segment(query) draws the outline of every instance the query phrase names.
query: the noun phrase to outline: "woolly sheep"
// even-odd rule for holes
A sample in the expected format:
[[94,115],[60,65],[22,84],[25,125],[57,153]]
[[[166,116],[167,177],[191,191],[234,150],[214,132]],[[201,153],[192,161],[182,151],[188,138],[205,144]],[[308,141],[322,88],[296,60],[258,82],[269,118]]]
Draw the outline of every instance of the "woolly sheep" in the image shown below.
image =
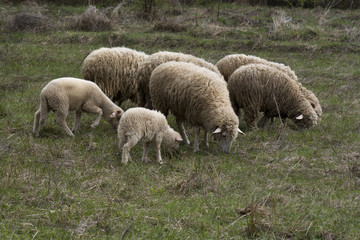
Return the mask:
[[[232,73],[238,68],[245,65],[252,64],[263,64],[268,66],[273,67],[283,72],[289,76],[293,80],[299,84],[301,92],[310,103],[313,107],[318,116],[322,116],[322,109],[318,99],[312,91],[307,89],[299,82],[297,77],[294,71],[290,67],[280,63],[273,62],[254,56],[242,54],[232,54],[226,56],[217,62],[216,65],[218,69],[224,77],[225,80],[228,81]],[[259,121],[265,124],[268,119],[265,115],[264,118]]]
[[161,165],[163,162],[161,156],[161,144],[174,149],[177,149],[182,139],[179,133],[175,131],[169,126],[165,117],[162,113],[152,110],[138,107],[136,108],[131,108],[125,112],[120,120],[118,127],[119,146],[122,151],[122,163],[127,164],[128,160],[131,159],[130,152],[131,148],[137,144],[141,139],[143,142],[143,152],[142,161],[147,162],[147,157],[150,143],[155,141],[157,154],[157,160]]
[[228,82],[228,86],[231,102],[235,112],[239,114],[241,107],[245,113],[244,118],[247,125],[253,128],[257,127],[255,120],[258,118],[259,112],[263,112],[268,117],[275,117],[279,115],[282,117],[288,117],[295,122],[296,125],[301,128],[307,128],[317,124],[318,117],[311,105],[305,98],[301,92],[299,85],[292,80],[285,74],[275,68],[262,64],[250,64],[238,68],[231,76]]
[[149,83],[151,74],[156,67],[163,63],[171,61],[182,62],[187,62],[192,63],[199,66],[204,67],[214,72],[222,77],[221,73],[218,70],[215,65],[195,56],[188,54],[179,53],[175,52],[162,51],[153,54],[148,57],[145,61],[143,61],[139,67],[139,70],[137,74],[138,90],[139,106],[145,107],[151,109],[152,107],[149,90]]
[[82,66],[82,72],[83,78],[97,83],[99,86],[110,99],[118,102],[120,107],[121,103],[129,98],[132,102],[137,103],[137,82],[135,79],[135,75],[141,62],[145,60],[147,56],[145,53],[123,47],[116,47],[114,48],[102,48],[92,51],[84,60]]
[[[116,128],[123,111],[123,110],[112,102],[101,90],[94,82],[76,78],[65,77],[52,80],[42,89],[40,96],[40,106],[35,115],[35,119],[33,129],[34,136],[39,136],[40,127],[44,124],[47,118],[47,114],[51,111],[55,111],[57,118],[57,122],[67,135],[74,136],[73,132],[74,132],[78,129],[82,112],[96,113],[98,116],[95,121],[91,126],[93,128],[97,126],[102,116],[108,122],[115,128]],[[66,119],[69,110],[75,110],[76,112],[74,125],[72,131],[71,131],[66,123]]]
[[[239,121],[231,106],[229,95],[225,82],[222,77],[206,68],[197,66],[191,63],[170,61],[162,64],[155,69],[152,74],[150,80],[150,95],[153,103],[153,107],[166,115],[170,111],[174,114],[181,136],[188,145],[189,141],[184,130],[183,123],[185,121],[191,125],[203,128],[208,132],[212,132],[219,143],[223,152],[229,152],[233,141],[241,131],[238,128]],[[198,139],[196,134],[194,145],[194,150],[198,151]]]

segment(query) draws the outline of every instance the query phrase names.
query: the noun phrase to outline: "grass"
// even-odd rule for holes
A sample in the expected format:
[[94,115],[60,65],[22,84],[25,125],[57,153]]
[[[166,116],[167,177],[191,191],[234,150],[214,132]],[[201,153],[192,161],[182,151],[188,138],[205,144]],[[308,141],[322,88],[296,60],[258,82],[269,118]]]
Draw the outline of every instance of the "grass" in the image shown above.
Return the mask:
[[[54,6],[50,5],[38,6],[43,15],[50,19],[51,26],[44,32],[21,31],[13,32],[5,26],[17,12],[24,9],[24,5],[12,6],[1,4],[0,63],[2,67],[0,77],[0,239],[7,239],[254,239],[360,239],[360,151],[360,109],[359,92],[360,46],[357,22],[360,11],[331,10],[325,14],[322,9],[286,9],[232,5],[222,5],[219,20],[214,10],[203,8],[183,8],[183,15],[164,15],[167,18],[150,23],[137,18],[133,6],[120,10],[120,19],[113,19],[114,30],[95,32],[74,31],[67,20],[83,13],[87,7]],[[156,164],[154,151],[150,151],[151,163],[145,164],[140,161],[142,149],[140,144],[132,150],[133,161],[122,167],[115,133],[104,120],[96,129],[89,129],[94,116],[85,115],[75,138],[71,139],[62,133],[51,113],[45,127],[41,130],[39,138],[33,138],[32,131],[33,117],[39,103],[39,92],[49,80],[64,76],[80,77],[81,62],[89,52],[103,46],[124,46],[151,54],[159,50],[180,51],[201,57],[213,63],[230,53],[246,53],[289,65],[297,74],[301,82],[319,97],[324,113],[318,126],[303,132],[296,131],[290,121],[283,128],[278,121],[267,129],[248,132],[235,141],[230,154],[222,154],[215,143],[198,153],[193,153],[191,147],[181,146],[179,152],[163,151],[165,165]],[[279,11],[292,21],[274,30],[273,20]],[[174,117],[169,116],[169,124],[175,127]],[[126,109],[135,105],[126,102],[122,107]],[[239,128],[247,129],[242,119]],[[187,126],[192,141],[194,132]],[[68,119],[71,125],[73,119],[72,114]]]

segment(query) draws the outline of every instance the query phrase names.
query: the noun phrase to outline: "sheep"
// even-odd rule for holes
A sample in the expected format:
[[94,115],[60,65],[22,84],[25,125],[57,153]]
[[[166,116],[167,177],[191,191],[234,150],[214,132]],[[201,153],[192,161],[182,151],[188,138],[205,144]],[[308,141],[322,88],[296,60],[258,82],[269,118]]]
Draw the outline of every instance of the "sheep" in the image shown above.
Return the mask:
[[[195,65],[191,63],[170,61],[162,64],[153,71],[150,78],[150,95],[154,109],[158,110],[167,116],[169,110],[174,114],[181,135],[187,145],[190,143],[182,125],[185,121],[191,125],[204,129],[208,132],[212,132],[215,138],[218,142],[223,152],[229,152],[233,141],[241,131],[238,128],[239,121],[231,106],[229,95],[225,82],[222,77],[206,68]],[[194,144],[194,151],[197,151],[199,147],[198,138],[196,133]]]
[[[101,118],[102,117],[116,129],[120,118],[123,112],[123,110],[112,102],[101,90],[95,83],[82,79],[67,77],[51,80],[42,90],[40,96],[40,106],[35,115],[33,130],[34,136],[39,136],[39,131],[42,124],[43,126],[47,118],[47,114],[51,111],[55,111],[57,118],[57,122],[67,135],[74,137],[73,133],[78,129],[82,113],[82,112],[95,113],[98,115],[95,121],[90,127],[94,128],[98,125]],[[66,120],[69,110],[75,110],[76,113],[74,125],[72,131],[71,131],[66,123]]]
[[288,117],[295,122],[296,125],[301,128],[308,128],[317,124],[318,116],[309,102],[301,92],[299,85],[283,72],[275,68],[262,64],[250,64],[238,68],[231,76],[228,82],[228,86],[231,102],[235,112],[239,115],[239,110],[243,109],[245,114],[244,119],[248,126],[252,128],[258,127],[255,121],[258,117],[259,112],[264,112],[264,115],[270,118],[280,115],[282,117]]
[[99,86],[111,100],[117,102],[120,107],[122,102],[128,99],[137,104],[137,82],[134,78],[140,64],[145,60],[148,55],[142,52],[123,47],[116,47],[114,48],[102,48],[92,51],[84,60],[82,66],[82,75],[84,79],[92,81],[98,84]]
[[125,166],[130,158],[131,160],[130,152],[131,148],[137,144],[141,139],[143,142],[143,152],[142,161],[147,162],[147,157],[150,143],[155,141],[157,154],[157,160],[159,164],[163,164],[161,153],[161,144],[177,150],[182,139],[179,133],[175,131],[169,126],[165,117],[163,114],[157,111],[139,107],[135,107],[126,111],[121,118],[118,127],[118,132],[119,146],[122,151],[122,162]]
[[[254,56],[242,54],[232,54],[226,56],[217,62],[216,65],[218,69],[223,75],[225,80],[228,81],[231,75],[238,67],[243,66],[249,64],[253,64],[257,63],[267,65],[275,68],[282,71],[286,74],[293,80],[299,84],[301,92],[310,103],[319,117],[322,115],[322,109],[320,103],[318,99],[312,91],[305,88],[298,80],[298,78],[295,73],[290,67],[280,63],[271,62],[261,58]],[[265,116],[258,122],[262,125],[266,125],[265,124],[269,118]]]
[[138,82],[138,92],[139,106],[144,107],[151,109],[152,105],[149,90],[149,82],[151,74],[154,69],[161,64],[169,61],[184,62],[189,62],[199,66],[204,67],[214,72],[222,77],[221,73],[218,70],[213,64],[208,62],[203,59],[193,56],[194,55],[172,52],[164,51],[160,51],[149,56],[146,60],[142,62],[137,73],[137,77],[136,78]]

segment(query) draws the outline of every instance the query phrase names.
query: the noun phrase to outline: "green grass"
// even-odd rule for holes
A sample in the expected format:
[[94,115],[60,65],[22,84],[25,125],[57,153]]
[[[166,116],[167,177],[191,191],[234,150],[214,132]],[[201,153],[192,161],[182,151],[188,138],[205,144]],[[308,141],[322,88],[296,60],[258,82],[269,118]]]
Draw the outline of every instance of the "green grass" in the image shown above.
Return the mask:
[[[68,28],[69,17],[81,14],[86,7],[52,6],[39,7],[40,11],[51,20],[53,27],[44,32],[11,32],[5,26],[14,14],[27,7],[2,5],[1,6],[0,62],[0,239],[247,239],[359,239],[360,231],[360,99],[360,54],[360,42],[358,21],[359,10],[350,11],[334,10],[325,15],[322,9],[284,9],[225,5],[221,7],[220,20],[216,19],[216,11],[203,8],[184,8],[181,16],[166,15],[166,22],[180,22],[186,25],[186,31],[154,31],[155,24],[136,19],[136,11],[130,6],[122,10],[122,18],[114,20],[114,31],[94,32],[77,32]],[[164,166],[157,165],[154,150],[150,152],[151,163],[141,163],[142,145],[138,144],[132,151],[132,161],[126,166],[121,165],[121,153],[117,145],[117,135],[104,120],[96,129],[89,128],[95,116],[85,114],[75,138],[66,137],[56,123],[54,115],[50,114],[46,125],[42,128],[39,138],[33,138],[32,131],[34,114],[39,104],[39,94],[43,86],[52,79],[65,76],[81,77],[81,62],[89,52],[103,46],[124,46],[151,54],[161,50],[178,51],[198,56],[214,63],[229,53],[242,53],[254,55],[288,65],[295,71],[303,85],[314,92],[320,100],[324,113],[318,126],[302,132],[294,130],[294,124],[289,121],[282,127],[277,119],[270,128],[249,131],[235,141],[230,154],[221,154],[216,143],[211,142],[209,150],[202,146],[200,153],[193,153],[192,147],[182,146],[178,152],[163,150]],[[273,31],[273,14],[280,10],[293,19],[290,24]],[[173,116],[168,117],[169,124],[176,128]],[[135,106],[127,101],[122,107],[126,109]],[[194,132],[191,128],[186,127],[192,141]],[[240,129],[246,129],[245,122],[240,120]],[[72,125],[74,115],[70,114],[68,121]]]

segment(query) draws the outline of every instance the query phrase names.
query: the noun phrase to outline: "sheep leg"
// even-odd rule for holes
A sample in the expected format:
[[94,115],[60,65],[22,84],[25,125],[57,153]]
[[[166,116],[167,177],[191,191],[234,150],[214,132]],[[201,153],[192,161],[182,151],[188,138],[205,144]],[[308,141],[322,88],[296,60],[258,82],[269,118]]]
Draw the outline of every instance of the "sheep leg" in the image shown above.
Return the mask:
[[156,146],[157,158],[159,164],[163,164],[162,158],[161,155],[161,145],[163,137],[159,135],[157,135],[156,138],[155,142]]
[[[257,125],[262,128],[265,128],[266,124],[267,125],[269,118],[270,117],[268,117],[264,114],[260,120],[258,121]],[[271,123],[273,122],[273,118],[271,118]]]
[[131,148],[135,146],[137,144],[138,140],[134,138],[130,138],[123,146],[122,151],[122,162],[125,166],[128,162],[130,158],[131,161],[131,157],[130,152]]
[[74,137],[74,135],[73,133],[68,126],[66,122],[66,118],[68,113],[68,110],[61,110],[61,109],[56,111],[57,119],[57,121],[60,127],[64,130],[67,135]]
[[195,132],[194,145],[194,150],[192,151],[196,152],[199,151],[199,137],[201,129],[201,127],[198,127]]
[[35,114],[34,124],[33,128],[33,132],[36,137],[40,136],[39,135],[40,124],[41,110],[40,108],[39,108],[37,112]]
[[94,128],[99,125],[99,123],[103,114],[103,113],[102,109],[96,106],[89,103],[90,104],[86,104],[83,106],[83,110],[90,113],[94,113],[98,114],[98,116],[95,120],[93,124],[91,124],[91,128]]
[[80,110],[76,110],[75,119],[75,120],[72,131],[74,132],[77,131],[77,130],[79,126],[82,113],[82,111]]
[[255,110],[248,108],[244,108],[244,119],[246,123],[250,128],[255,129],[257,128],[256,118],[257,119],[259,114],[259,110],[255,109]]
[[190,144],[190,142],[187,136],[183,125],[183,121],[179,120],[176,120],[177,125],[179,129],[179,131],[184,143],[188,145]]
[[143,145],[143,150],[142,161],[146,163],[148,162],[148,158],[147,158],[149,150],[150,143],[148,142],[144,142]]
[[208,134],[205,128],[204,130],[204,137],[203,141],[205,146],[208,148],[209,148],[208,138]]

